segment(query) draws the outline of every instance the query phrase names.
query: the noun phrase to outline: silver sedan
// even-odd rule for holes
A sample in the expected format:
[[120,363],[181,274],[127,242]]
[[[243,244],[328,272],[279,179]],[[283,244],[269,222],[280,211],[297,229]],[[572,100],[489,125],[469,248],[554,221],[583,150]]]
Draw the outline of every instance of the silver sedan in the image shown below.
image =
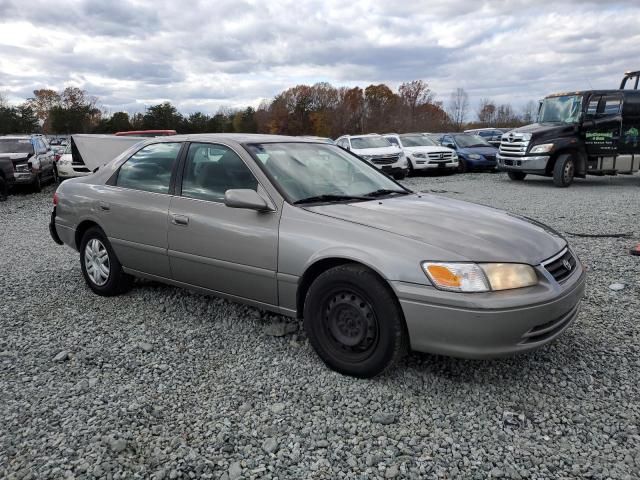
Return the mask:
[[488,358],[533,350],[557,338],[576,318],[585,283],[584,268],[563,237],[544,225],[495,209],[408,190],[352,154],[336,146],[302,138],[239,134],[235,135],[197,135],[156,138],[134,146],[90,176],[64,182],[56,192],[50,227],[53,240],[79,250],[83,276],[93,292],[109,297],[129,290],[136,276],[223,297],[304,320],[304,326],[312,346],[329,367],[349,375],[369,378],[382,372],[409,349],[468,358]]

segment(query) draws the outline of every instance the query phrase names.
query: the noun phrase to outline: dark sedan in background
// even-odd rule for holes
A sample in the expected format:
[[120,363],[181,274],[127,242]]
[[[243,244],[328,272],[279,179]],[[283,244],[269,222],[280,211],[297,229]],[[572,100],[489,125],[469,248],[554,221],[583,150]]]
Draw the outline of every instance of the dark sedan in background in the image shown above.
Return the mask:
[[480,136],[463,133],[448,133],[441,136],[440,143],[444,146],[456,150],[459,158],[459,172],[476,171],[496,171],[497,166],[496,161],[496,156],[499,151]]

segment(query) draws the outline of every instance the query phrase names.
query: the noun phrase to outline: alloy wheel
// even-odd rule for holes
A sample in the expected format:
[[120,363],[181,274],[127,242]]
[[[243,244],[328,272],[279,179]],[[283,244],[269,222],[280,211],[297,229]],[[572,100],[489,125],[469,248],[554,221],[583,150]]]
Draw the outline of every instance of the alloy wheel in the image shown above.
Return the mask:
[[84,253],[84,259],[86,271],[90,280],[97,286],[102,286],[106,284],[109,278],[110,272],[110,261],[108,251],[102,242],[98,239],[92,238],[86,245]]

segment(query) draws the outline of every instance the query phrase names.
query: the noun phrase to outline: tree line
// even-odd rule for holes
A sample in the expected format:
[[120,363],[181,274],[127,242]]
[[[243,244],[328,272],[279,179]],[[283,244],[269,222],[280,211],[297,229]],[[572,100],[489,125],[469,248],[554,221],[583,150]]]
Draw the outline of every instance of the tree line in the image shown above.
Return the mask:
[[0,133],[37,132],[52,134],[91,133],[110,133],[129,130],[172,129],[180,133],[229,133],[234,132],[297,135],[311,135],[335,138],[343,134],[402,132],[437,132],[489,126],[502,127],[513,127],[532,122],[537,104],[530,102],[518,113],[510,104],[498,104],[486,98],[481,100],[473,121],[467,121],[471,114],[468,94],[461,88],[456,89],[445,103],[437,100],[425,80],[415,80],[400,84],[395,91],[385,84],[373,84],[366,87],[337,87],[325,82],[288,88],[269,101],[263,101],[257,108],[249,107],[242,109],[221,108],[215,115],[198,112],[183,115],[170,101],[150,106],[143,112],[131,114],[121,111],[110,114],[100,109],[98,99],[80,88],[68,87],[60,92],[49,89],[34,90],[32,97],[20,105],[11,107],[0,96]]

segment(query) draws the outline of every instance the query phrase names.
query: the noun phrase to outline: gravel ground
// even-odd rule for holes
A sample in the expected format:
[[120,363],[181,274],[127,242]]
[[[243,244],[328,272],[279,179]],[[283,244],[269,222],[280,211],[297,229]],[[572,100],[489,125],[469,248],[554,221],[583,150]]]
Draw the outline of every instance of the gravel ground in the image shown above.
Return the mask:
[[[15,195],[0,206],[0,478],[6,478],[376,478],[640,478],[640,330],[639,321],[640,259],[627,253],[640,236],[640,177],[591,178],[566,189],[555,189],[546,178],[514,183],[501,174],[470,174],[462,176],[408,178],[409,187],[491,205],[542,220],[560,231],[581,234],[634,234],[633,238],[568,237],[590,272],[587,293],[578,320],[557,342],[533,354],[495,361],[467,361],[414,353],[381,378],[360,381],[331,372],[318,360],[296,322],[283,325],[281,318],[240,305],[149,282],[139,282],[130,294],[110,299],[95,296],[84,286],[76,253],[49,240],[47,225],[53,186],[36,195]],[[625,284],[619,292],[608,288],[615,283]]]

